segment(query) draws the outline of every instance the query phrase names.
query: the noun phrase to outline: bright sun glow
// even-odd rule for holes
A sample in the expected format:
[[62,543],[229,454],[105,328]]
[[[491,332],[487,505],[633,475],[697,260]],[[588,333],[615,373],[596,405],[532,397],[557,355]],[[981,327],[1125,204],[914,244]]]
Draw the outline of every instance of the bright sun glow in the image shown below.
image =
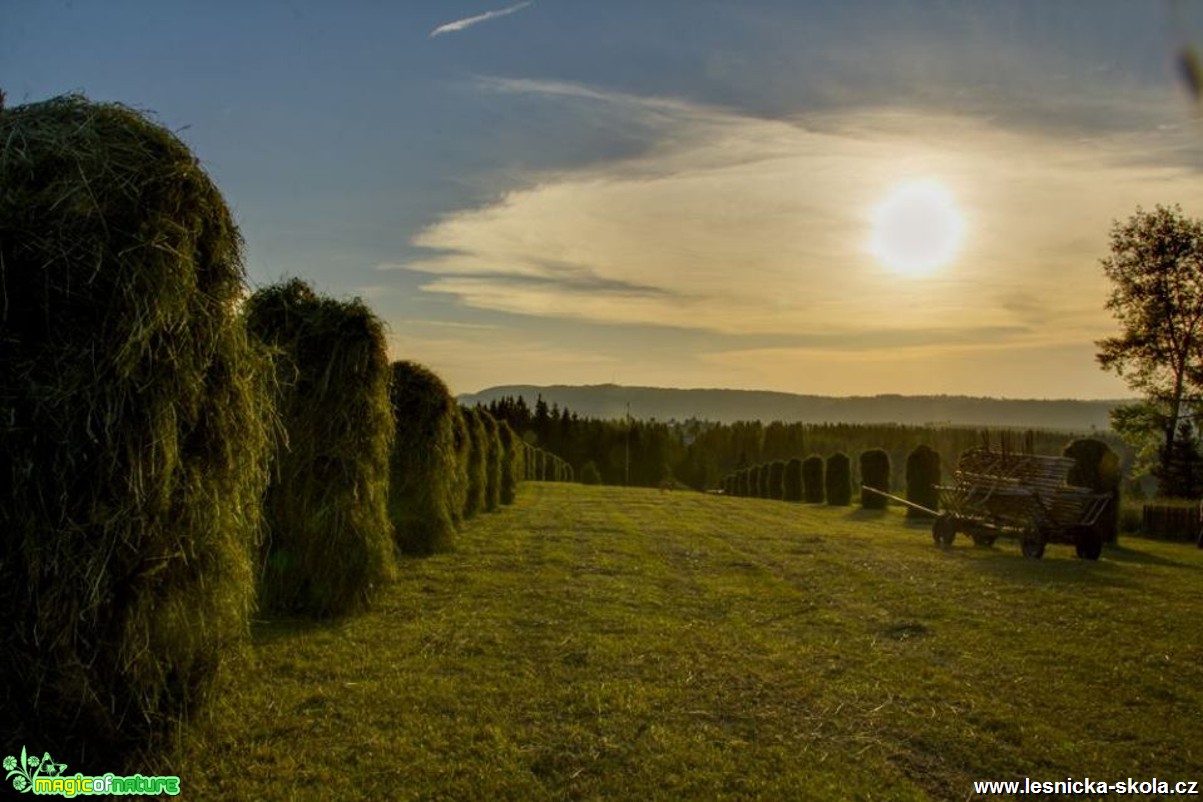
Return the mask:
[[934,181],[916,181],[896,187],[874,210],[870,251],[886,266],[899,273],[912,276],[925,275],[951,261],[959,250],[965,231],[965,222],[951,194],[945,187]]

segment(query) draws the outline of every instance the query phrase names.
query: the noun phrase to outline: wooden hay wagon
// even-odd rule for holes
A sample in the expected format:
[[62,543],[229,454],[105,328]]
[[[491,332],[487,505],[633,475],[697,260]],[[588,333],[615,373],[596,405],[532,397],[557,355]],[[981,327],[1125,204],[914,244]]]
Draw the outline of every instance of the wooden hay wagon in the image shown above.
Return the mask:
[[963,453],[954,474],[954,484],[937,486],[942,511],[931,510],[904,499],[888,496],[894,500],[937,516],[932,529],[933,541],[942,548],[950,546],[959,532],[970,536],[976,545],[991,546],[999,536],[1020,539],[1023,556],[1036,559],[1042,557],[1047,543],[1074,544],[1079,557],[1092,560],[1100,557],[1103,539],[1095,524],[1109,502],[1109,495],[1067,484],[1066,477],[1075,460],[1069,458],[976,448]]

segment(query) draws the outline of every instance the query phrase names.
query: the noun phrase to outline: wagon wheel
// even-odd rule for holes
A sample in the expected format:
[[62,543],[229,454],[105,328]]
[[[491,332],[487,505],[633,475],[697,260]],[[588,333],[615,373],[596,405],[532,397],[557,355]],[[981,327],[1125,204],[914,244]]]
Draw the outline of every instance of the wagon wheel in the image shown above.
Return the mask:
[[1097,560],[1101,555],[1103,540],[1101,534],[1095,527],[1081,526],[1075,530],[1075,544],[1077,556],[1082,559]]
[[1041,559],[1044,553],[1046,542],[1042,535],[1037,530],[1025,530],[1022,537],[1021,544],[1022,553],[1025,558],[1034,559]]
[[974,533],[972,536],[975,546],[986,548],[993,546],[996,540],[997,536],[992,534],[984,533]]
[[932,531],[933,540],[938,547],[945,548],[951,546],[957,532],[957,520],[955,516],[946,513],[939,516],[933,524]]

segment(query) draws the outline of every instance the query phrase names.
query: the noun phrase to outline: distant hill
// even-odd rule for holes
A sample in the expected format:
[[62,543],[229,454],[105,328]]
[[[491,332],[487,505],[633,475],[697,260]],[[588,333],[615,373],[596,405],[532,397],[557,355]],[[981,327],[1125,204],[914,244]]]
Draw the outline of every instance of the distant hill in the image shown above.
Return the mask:
[[532,409],[539,395],[546,401],[585,417],[615,419],[625,416],[628,402],[634,419],[681,420],[692,418],[728,423],[740,420],[750,420],[819,423],[893,423],[915,425],[942,424],[948,425],[1037,428],[1065,431],[1108,430],[1110,410],[1123,400],[1069,400],[1007,399],[963,396],[911,396],[893,395],[834,397],[747,390],[632,387],[609,384],[584,386],[499,386],[459,396],[461,403],[472,405],[508,396],[522,397]]

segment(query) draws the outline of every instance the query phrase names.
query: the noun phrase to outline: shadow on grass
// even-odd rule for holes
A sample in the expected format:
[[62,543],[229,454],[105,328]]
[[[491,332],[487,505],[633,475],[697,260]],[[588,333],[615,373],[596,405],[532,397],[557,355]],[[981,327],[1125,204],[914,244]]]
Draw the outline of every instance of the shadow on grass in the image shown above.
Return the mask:
[[255,620],[252,624],[252,643],[257,646],[270,644],[300,635],[337,630],[345,624],[346,618],[334,618],[318,620],[298,617],[281,617],[268,620],[264,619]]
[[[1118,562],[1179,568],[1195,571],[1200,571],[1203,567],[1189,563],[1177,561],[1143,551],[1138,548],[1132,548],[1122,545],[1109,545],[1104,547],[1103,555],[1105,559],[1111,559]],[[1183,548],[1196,549],[1193,543],[1182,543]]]
[[896,517],[895,514],[886,509],[867,509],[862,507],[858,507],[847,512],[845,519],[852,521],[870,521]]
[[957,537],[957,543],[946,551],[951,559],[959,559],[977,569],[1001,579],[1028,586],[1045,586],[1051,584],[1079,584],[1084,586],[1133,587],[1138,584],[1114,562],[1109,561],[1110,553],[1104,549],[1104,559],[1096,561],[1077,558],[1072,546],[1061,544],[1049,544],[1042,559],[1030,559],[1022,555],[1018,539],[1000,538],[993,546],[985,547],[968,544],[968,538]]

